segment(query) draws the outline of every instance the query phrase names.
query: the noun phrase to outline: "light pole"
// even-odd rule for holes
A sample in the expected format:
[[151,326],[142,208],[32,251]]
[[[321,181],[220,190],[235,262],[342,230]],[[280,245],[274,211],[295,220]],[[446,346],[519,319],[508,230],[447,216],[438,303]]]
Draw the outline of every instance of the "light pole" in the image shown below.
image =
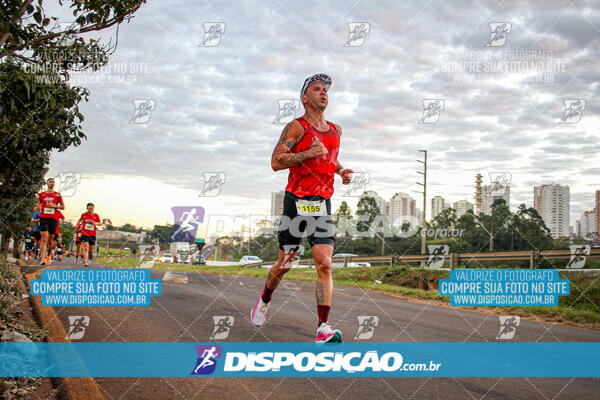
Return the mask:
[[494,251],[494,213],[496,204],[494,202],[491,207],[491,211],[490,228],[490,242],[489,251],[492,252]]
[[[424,160],[418,160],[416,161],[423,164],[423,172],[416,171],[423,176],[423,183],[417,182],[417,184],[423,187],[423,192],[422,190],[423,198],[423,205],[421,227],[421,254],[424,255],[426,254],[427,229],[426,228],[426,196],[427,174],[427,150],[420,150],[418,151],[424,153]],[[424,268],[425,266],[425,262],[423,259],[421,262],[421,267]]]

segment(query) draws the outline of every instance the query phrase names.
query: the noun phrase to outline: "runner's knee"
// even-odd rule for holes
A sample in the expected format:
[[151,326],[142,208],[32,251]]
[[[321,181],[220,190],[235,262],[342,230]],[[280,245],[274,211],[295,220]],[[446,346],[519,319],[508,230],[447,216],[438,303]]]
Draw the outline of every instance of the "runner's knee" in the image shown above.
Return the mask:
[[316,262],[315,267],[318,273],[330,274],[331,272],[331,259],[329,258],[323,258],[323,259]]

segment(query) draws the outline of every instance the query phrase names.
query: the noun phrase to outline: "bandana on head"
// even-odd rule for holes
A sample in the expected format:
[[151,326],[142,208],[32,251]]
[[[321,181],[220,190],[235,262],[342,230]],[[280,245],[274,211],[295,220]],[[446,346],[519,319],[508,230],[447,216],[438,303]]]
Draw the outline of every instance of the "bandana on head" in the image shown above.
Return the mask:
[[301,99],[307,89],[310,85],[311,84],[315,82],[319,82],[323,83],[323,84],[327,90],[328,91],[332,83],[332,81],[331,77],[325,74],[316,74],[306,79],[304,83],[301,91],[300,98]]

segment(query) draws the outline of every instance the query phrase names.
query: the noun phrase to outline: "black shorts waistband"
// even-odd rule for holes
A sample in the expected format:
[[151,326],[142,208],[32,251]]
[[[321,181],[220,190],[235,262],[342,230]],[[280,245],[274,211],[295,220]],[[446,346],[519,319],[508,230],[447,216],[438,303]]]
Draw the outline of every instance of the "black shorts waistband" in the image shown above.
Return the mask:
[[315,195],[311,195],[300,197],[290,192],[286,191],[285,192],[285,196],[293,199],[296,200],[300,199],[313,201],[316,200],[330,200],[322,196]]

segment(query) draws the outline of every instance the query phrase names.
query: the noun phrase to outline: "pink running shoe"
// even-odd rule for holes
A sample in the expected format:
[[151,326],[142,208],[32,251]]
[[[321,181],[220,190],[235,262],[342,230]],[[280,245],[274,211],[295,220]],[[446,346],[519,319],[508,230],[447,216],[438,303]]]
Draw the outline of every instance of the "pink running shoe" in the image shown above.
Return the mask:
[[342,342],[342,336],[341,331],[337,329],[333,330],[330,325],[325,322],[323,322],[317,330],[317,335],[315,341],[316,343],[337,342]]
[[262,326],[266,319],[266,315],[269,304],[262,301],[262,297],[264,289],[260,293],[259,298],[256,304],[251,311],[251,319],[252,323],[256,326]]

